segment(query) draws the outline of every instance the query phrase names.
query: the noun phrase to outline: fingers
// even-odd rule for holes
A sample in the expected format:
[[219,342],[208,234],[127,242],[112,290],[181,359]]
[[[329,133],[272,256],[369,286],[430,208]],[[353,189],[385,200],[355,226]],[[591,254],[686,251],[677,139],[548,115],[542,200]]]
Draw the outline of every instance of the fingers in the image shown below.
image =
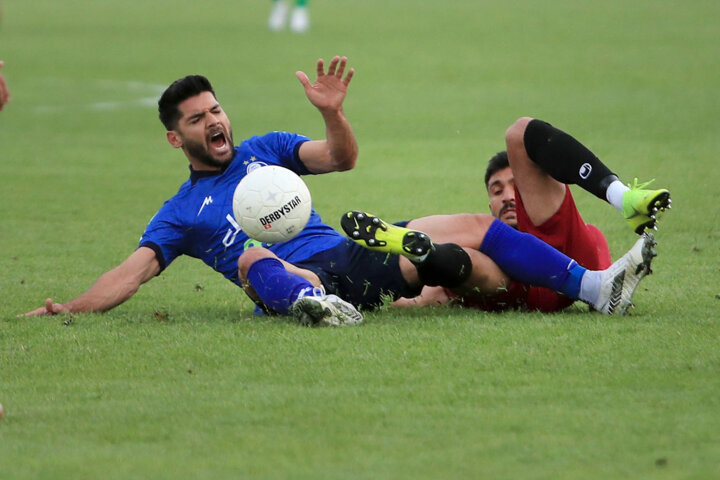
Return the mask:
[[[347,64],[347,57],[334,56],[328,66],[327,75],[332,75],[342,80]],[[324,59],[319,59],[317,63],[317,73],[318,77],[326,75],[324,68]],[[347,85],[355,70],[351,69],[348,74],[348,77],[343,81]]]
[[336,76],[340,79],[342,79],[342,76],[345,70],[347,63],[347,57],[342,57],[339,64],[339,68],[337,69]]
[[295,72],[296,76],[300,82],[306,89],[311,87],[311,84],[308,77],[305,73],[301,71],[299,71]]
[[25,317],[43,315],[54,315],[62,311],[61,304],[55,304],[59,308],[55,308],[51,298],[47,298],[44,306],[31,311],[24,314],[18,315],[18,317]]
[[343,82],[346,86],[349,85],[350,82],[355,72],[353,67],[348,71],[348,73]]
[[62,303],[53,303],[49,297],[46,301],[46,309],[48,314],[51,315],[70,313],[70,309]]
[[338,64],[340,60],[340,56],[334,56],[331,61],[328,68],[328,75],[336,75],[336,69]]

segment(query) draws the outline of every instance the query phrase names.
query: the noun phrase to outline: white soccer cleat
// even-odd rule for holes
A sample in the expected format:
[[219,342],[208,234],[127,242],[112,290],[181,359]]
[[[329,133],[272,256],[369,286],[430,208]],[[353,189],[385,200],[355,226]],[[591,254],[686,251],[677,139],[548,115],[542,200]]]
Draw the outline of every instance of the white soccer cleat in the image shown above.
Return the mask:
[[314,288],[311,295],[302,296],[304,292],[301,292],[300,296],[293,304],[291,308],[292,313],[302,325],[309,326],[348,326],[357,325],[363,322],[363,316],[353,305],[332,294],[326,295],[322,287],[318,288]]
[[617,314],[624,315],[633,304],[632,297],[640,281],[647,275],[651,273],[651,261],[657,254],[654,248],[656,242],[652,233],[646,232],[641,237],[629,251],[604,271],[599,299],[592,307],[603,314]]
[[307,7],[295,7],[292,12],[290,22],[290,28],[292,32],[297,33],[304,33],[309,29],[310,25],[310,19],[309,12]]
[[273,3],[273,7],[270,16],[268,20],[268,28],[273,31],[279,31],[285,28],[286,21],[289,8],[287,4],[284,0],[278,0]]

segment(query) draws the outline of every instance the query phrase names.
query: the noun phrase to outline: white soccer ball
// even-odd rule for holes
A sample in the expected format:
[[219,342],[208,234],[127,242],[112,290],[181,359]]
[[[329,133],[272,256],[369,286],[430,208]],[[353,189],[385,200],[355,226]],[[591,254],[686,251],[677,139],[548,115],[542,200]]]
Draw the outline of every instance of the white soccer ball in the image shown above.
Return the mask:
[[233,212],[235,219],[244,232],[253,239],[265,243],[273,244],[289,240],[299,233],[306,225],[311,213],[311,195],[304,181],[296,174],[289,169],[278,166],[263,166],[250,172],[238,183],[233,196]]

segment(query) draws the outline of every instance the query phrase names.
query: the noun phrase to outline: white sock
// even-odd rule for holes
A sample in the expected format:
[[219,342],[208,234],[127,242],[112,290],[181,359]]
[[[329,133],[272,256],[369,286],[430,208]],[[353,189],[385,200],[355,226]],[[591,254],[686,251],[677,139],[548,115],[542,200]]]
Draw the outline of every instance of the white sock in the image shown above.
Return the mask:
[[600,295],[602,280],[602,271],[598,271],[586,270],[586,271],[581,280],[580,291],[578,295],[580,300],[590,304],[595,305]]
[[628,187],[619,180],[614,180],[608,187],[606,191],[606,197],[609,203],[614,206],[617,210],[622,212],[622,205],[624,194],[631,189]]

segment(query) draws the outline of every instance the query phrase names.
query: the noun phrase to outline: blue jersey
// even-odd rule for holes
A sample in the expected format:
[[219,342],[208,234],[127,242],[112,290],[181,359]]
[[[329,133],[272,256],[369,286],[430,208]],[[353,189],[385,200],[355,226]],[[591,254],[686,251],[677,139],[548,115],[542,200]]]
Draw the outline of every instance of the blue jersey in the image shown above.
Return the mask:
[[[283,132],[273,132],[262,136],[249,138],[235,148],[235,157],[224,171],[191,171],[191,176],[180,188],[177,194],[167,201],[151,220],[140,240],[140,245],[154,249],[162,271],[177,257],[184,254],[199,259],[239,286],[240,282],[238,275],[237,260],[246,248],[260,243],[249,238],[241,229],[233,217],[232,200],[235,189],[240,180],[252,169],[265,165],[277,165],[285,167],[300,175],[310,174],[297,155],[300,145],[310,139],[300,135]],[[285,242],[271,245],[263,244],[280,258],[292,263],[300,262],[337,245],[345,238],[324,222],[313,208],[307,225],[297,236]]]

